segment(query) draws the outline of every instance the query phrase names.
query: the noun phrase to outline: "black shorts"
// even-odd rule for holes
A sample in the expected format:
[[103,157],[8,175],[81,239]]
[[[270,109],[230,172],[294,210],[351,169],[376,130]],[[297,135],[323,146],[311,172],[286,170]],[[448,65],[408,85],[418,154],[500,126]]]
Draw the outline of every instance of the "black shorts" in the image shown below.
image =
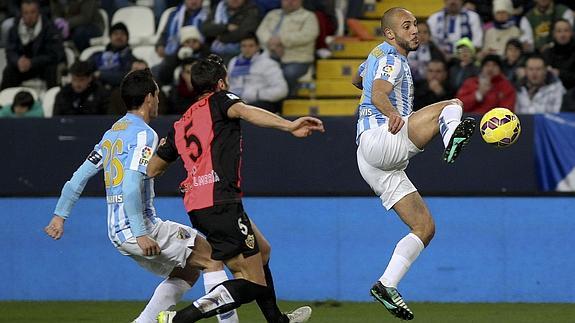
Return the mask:
[[212,248],[212,259],[224,261],[232,258],[240,254],[247,258],[259,252],[259,247],[249,219],[243,208],[241,203],[226,204],[218,205],[199,210],[195,210],[188,213],[193,227],[205,235]]

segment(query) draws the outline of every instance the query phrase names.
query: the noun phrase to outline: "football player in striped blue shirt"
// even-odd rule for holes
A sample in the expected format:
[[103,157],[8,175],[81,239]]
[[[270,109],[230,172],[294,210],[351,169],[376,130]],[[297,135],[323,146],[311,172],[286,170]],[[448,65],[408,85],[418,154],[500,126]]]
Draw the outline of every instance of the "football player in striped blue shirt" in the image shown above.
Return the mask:
[[457,99],[438,102],[413,113],[414,86],[406,55],[418,47],[418,36],[417,21],[411,12],[402,8],[392,8],[385,12],[382,18],[382,25],[385,41],[373,49],[366,60],[361,64],[358,75],[354,79],[354,84],[363,90],[358,117],[356,139],[358,145],[357,158],[360,173],[377,195],[381,198],[383,206],[388,210],[393,209],[412,231],[398,242],[388,265],[381,277],[371,289],[371,294],[387,308],[390,313],[403,320],[411,320],[414,316],[397,289],[397,285],[420,253],[430,243],[435,231],[434,221],[425,203],[405,173],[410,158],[419,153],[440,132],[445,146],[444,160],[449,163],[453,162],[461,150],[469,141],[475,129],[475,121],[471,118],[465,118],[462,122],[462,102]]
[[[122,255],[129,256],[141,266],[153,273],[166,278],[156,289],[151,300],[135,322],[140,323],[156,322],[158,313],[175,305],[198,278],[200,269],[205,270],[204,279],[206,291],[227,279],[222,263],[211,259],[211,248],[208,242],[192,228],[175,222],[161,220],[157,215],[153,204],[154,194],[153,179],[146,176],[148,164],[158,144],[158,136],[148,123],[158,115],[158,99],[159,89],[149,69],[130,72],[123,80],[121,86],[121,96],[128,110],[127,114],[112,125],[69,181],[64,185],[52,219],[44,231],[52,238],[59,239],[63,236],[64,224],[89,179],[103,169],[108,209],[108,238]],[[234,310],[220,315],[220,322],[232,323],[239,321]]]

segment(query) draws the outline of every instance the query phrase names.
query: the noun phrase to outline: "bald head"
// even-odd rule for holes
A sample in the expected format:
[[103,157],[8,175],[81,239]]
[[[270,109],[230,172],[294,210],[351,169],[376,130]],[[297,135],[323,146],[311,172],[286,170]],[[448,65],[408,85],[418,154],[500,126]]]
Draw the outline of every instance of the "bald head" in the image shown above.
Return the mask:
[[394,30],[394,28],[396,28],[398,22],[397,21],[400,15],[406,14],[414,16],[409,11],[404,8],[398,7],[394,7],[389,9],[382,15],[381,22],[382,31],[383,31],[387,28]]
[[419,44],[417,33],[418,33],[417,24],[417,20],[412,13],[404,8],[398,7],[394,7],[386,11],[383,15],[381,20],[382,30],[387,42],[397,48],[401,48],[402,54],[406,55],[410,51],[416,50]]

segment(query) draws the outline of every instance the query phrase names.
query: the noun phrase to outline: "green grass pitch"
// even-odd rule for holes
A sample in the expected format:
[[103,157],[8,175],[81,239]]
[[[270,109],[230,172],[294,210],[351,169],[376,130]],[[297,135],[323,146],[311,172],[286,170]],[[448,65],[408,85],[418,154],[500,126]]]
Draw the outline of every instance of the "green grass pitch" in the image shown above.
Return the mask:
[[[458,303],[413,303],[411,306],[415,314],[413,322],[432,323],[484,323],[560,323],[575,322],[575,304],[496,304],[474,303],[470,304]],[[0,302],[0,322],[14,322],[27,323],[31,322],[58,323],[72,322],[79,323],[124,323],[131,322],[144,306],[144,302]],[[308,303],[314,310],[310,323],[323,323],[354,322],[362,323],[389,322],[400,322],[393,317],[378,303],[345,303],[329,302],[280,302],[280,307],[284,310],[293,309]],[[266,323],[255,304],[249,304],[241,307],[239,311],[241,323]],[[218,322],[214,318],[202,322]]]

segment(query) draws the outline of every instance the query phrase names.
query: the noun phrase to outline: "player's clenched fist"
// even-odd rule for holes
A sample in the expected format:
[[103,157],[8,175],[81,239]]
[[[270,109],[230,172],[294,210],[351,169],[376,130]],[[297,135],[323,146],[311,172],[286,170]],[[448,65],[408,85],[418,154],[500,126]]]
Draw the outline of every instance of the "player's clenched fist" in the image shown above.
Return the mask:
[[63,228],[65,220],[61,217],[56,215],[54,215],[48,226],[45,227],[44,230],[49,236],[56,240],[60,239],[63,234],[64,230]]

